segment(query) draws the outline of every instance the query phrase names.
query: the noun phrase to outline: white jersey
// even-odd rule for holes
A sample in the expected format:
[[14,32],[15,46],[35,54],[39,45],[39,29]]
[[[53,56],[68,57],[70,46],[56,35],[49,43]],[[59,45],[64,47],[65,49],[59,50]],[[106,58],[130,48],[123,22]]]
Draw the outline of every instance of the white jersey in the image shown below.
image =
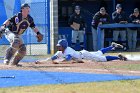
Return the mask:
[[103,56],[103,54],[100,50],[96,52],[91,52],[84,50],[80,51],[76,51],[70,47],[67,47],[64,52],[63,54],[62,51],[58,51],[54,54],[59,58],[65,58],[67,55],[71,55],[73,59],[79,59],[79,60],[83,59],[88,60],[101,61],[107,61],[105,56]]
[[64,52],[63,54],[62,51],[58,51],[54,54],[59,58],[63,58],[61,57],[65,58],[67,55],[71,55],[73,57],[71,58],[77,59],[81,59],[81,55],[79,51],[76,51],[70,47],[67,47]]

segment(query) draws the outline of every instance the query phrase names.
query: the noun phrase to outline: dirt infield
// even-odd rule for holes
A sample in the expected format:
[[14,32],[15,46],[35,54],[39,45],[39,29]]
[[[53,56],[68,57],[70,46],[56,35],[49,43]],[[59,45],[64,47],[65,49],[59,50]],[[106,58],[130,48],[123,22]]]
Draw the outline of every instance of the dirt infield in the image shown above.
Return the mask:
[[[81,63],[65,64],[53,64],[48,62],[47,64],[47,62],[44,64],[36,64],[33,62],[21,62],[19,63],[23,66],[22,67],[18,67],[14,66],[5,65],[2,63],[0,63],[0,69],[13,70],[29,70],[40,71],[44,71],[61,72],[72,72],[89,73],[108,73],[112,74],[129,75],[140,75],[140,70],[131,70],[131,66],[131,65],[135,65],[140,64],[140,61],[133,61],[135,62],[129,61],[117,61],[103,62],[99,62],[85,61],[85,63]],[[130,67],[125,68],[121,68],[121,66],[130,66]]]

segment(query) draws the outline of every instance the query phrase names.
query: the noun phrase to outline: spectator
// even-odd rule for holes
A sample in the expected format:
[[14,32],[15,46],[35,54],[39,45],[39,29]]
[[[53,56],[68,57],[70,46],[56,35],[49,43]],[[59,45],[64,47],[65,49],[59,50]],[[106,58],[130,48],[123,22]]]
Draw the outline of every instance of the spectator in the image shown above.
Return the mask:
[[[129,50],[135,50],[136,49],[137,37],[137,32],[138,28],[128,28],[128,36],[127,34],[128,40],[128,44]],[[130,23],[139,24],[140,24],[140,18],[139,9],[137,8],[135,8],[133,13],[129,16]]]
[[[92,30],[93,42],[93,47],[94,51],[97,51],[97,29],[98,25],[106,24],[110,22],[110,18],[108,14],[107,12],[106,14],[106,11],[104,7],[102,7],[101,6],[100,11],[97,12],[94,16],[92,22],[92,28],[91,26]],[[104,46],[104,30],[102,30],[101,33],[102,37],[101,38],[101,48],[105,47]]]
[[73,30],[72,31],[72,48],[75,48],[75,46],[78,40],[80,42],[80,46],[83,50],[84,46],[84,41],[85,27],[85,21],[83,16],[80,12],[80,6],[75,6],[75,13],[74,13],[70,16],[69,23],[70,26]]
[[[127,17],[125,13],[125,12],[122,11],[122,7],[121,4],[117,4],[116,7],[116,11],[112,13],[112,19],[114,23],[118,23],[122,24],[127,23]],[[121,41],[124,46],[126,46],[126,29],[124,28],[115,28],[113,32],[113,41],[118,43],[118,38],[120,34],[121,37]],[[123,49],[126,50],[126,47]]]

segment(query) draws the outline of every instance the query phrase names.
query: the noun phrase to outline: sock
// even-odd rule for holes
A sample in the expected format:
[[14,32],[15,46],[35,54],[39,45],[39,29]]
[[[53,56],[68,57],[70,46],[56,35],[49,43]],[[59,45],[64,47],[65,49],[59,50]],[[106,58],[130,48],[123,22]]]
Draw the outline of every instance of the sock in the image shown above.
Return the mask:
[[108,52],[108,51],[112,50],[113,47],[112,46],[108,46],[110,47],[102,48],[100,51],[104,54]]
[[119,58],[120,57],[114,56],[106,56],[107,61],[118,60]]

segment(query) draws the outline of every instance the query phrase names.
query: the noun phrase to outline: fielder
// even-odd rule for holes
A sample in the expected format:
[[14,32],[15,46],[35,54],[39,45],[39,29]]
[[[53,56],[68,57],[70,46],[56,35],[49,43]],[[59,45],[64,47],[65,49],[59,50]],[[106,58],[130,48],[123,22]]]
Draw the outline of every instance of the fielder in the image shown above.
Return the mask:
[[4,59],[4,64],[7,65],[14,65],[18,66],[19,61],[25,56],[26,52],[26,48],[21,37],[21,36],[25,31],[28,27],[31,27],[33,30],[37,35],[38,42],[41,42],[43,38],[43,36],[36,27],[34,23],[34,22],[33,18],[29,15],[30,10],[30,6],[26,3],[21,5],[21,10],[20,12],[9,19],[6,20],[1,27],[0,30],[1,35],[0,36],[3,34],[5,35],[6,39],[10,42],[10,46],[6,51],[6,55]]
[[[111,46],[104,48],[102,48],[102,49],[95,52],[91,52],[84,50],[80,51],[76,51],[70,47],[68,47],[68,42],[64,39],[60,39],[62,40],[59,40],[56,46],[57,46],[58,50],[51,58],[44,60],[40,60],[39,62],[39,60],[34,63],[38,64],[42,62],[51,61],[54,63],[58,63],[54,61],[57,59],[59,59],[62,61],[71,62],[71,60],[77,60],[78,62],[82,62],[82,59],[89,60],[93,60],[99,62],[103,62],[115,60],[122,60],[126,61],[127,59],[127,58],[120,54],[117,56],[106,56],[102,55],[104,54],[116,47],[123,48],[123,46],[119,44],[113,42],[111,45]],[[60,59],[64,58],[64,60],[62,60]]]

